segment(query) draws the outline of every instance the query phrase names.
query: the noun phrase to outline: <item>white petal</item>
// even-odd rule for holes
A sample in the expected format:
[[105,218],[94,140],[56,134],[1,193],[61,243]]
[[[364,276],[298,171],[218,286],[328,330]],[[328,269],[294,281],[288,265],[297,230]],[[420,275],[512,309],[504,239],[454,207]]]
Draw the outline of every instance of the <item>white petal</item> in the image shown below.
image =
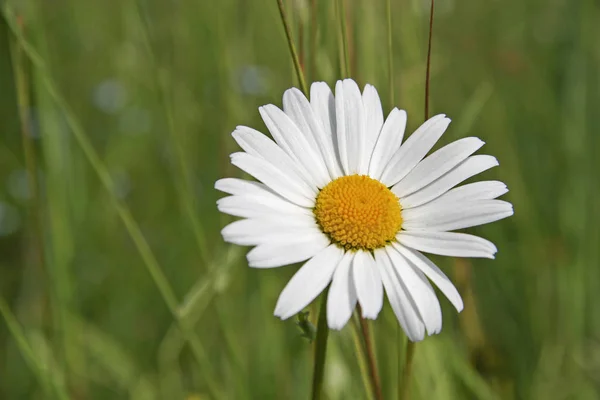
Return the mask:
[[315,235],[320,232],[319,228],[314,219],[309,216],[300,216],[290,217],[277,219],[273,218],[267,219],[247,219],[235,221],[225,227],[221,232],[224,239],[227,242],[245,246],[252,245],[280,243],[287,243],[292,242],[300,237],[304,237],[308,235]]
[[[219,180],[215,184],[215,188],[220,191],[234,195],[238,198],[230,204],[237,206],[242,204],[242,199],[252,204],[251,208],[262,209],[258,211],[262,216],[266,208],[267,214],[271,206],[276,212],[277,210],[290,215],[300,214],[314,216],[312,209],[298,206],[282,197],[265,185],[259,182],[236,178],[224,178]],[[230,214],[245,217],[245,215]],[[228,213],[226,210],[222,212]]]
[[362,174],[367,174],[372,153],[378,138],[384,122],[382,106],[378,93],[374,86],[368,84],[364,87],[362,98],[365,111],[366,126],[365,135],[365,145],[363,149],[363,156],[362,158],[363,164],[360,169]]
[[[320,120],[323,128],[323,130],[327,137],[331,137],[334,144],[333,139],[336,135],[335,99],[331,90],[325,82],[316,82],[311,85],[310,94],[310,104],[318,120]],[[336,144],[333,149],[337,149]]]
[[393,243],[393,246],[408,260],[425,274],[440,290],[444,294],[457,310],[459,312],[461,312],[463,308],[463,301],[457,289],[446,275],[431,261],[427,257],[415,250],[405,247],[398,243]]
[[284,91],[282,104],[284,113],[295,123],[300,132],[305,138],[307,142],[314,151],[318,153],[318,147],[314,136],[311,131],[311,127],[312,121],[306,119],[312,119],[312,109],[310,114],[303,109],[305,103],[310,108],[308,101],[302,92],[294,87]]
[[232,164],[254,177],[283,197],[300,206],[307,207],[313,207],[316,196],[304,181],[294,180],[289,176],[263,159],[249,154],[240,152],[231,154],[231,160]]
[[317,187],[313,182],[311,176],[279,146],[265,135],[260,132],[248,127],[242,126],[238,126],[232,135],[241,148],[245,150],[248,154],[262,158],[287,175],[292,179],[299,181],[303,180],[316,196],[317,192]]
[[425,156],[431,149],[443,134],[450,123],[450,119],[446,118],[442,113],[431,118],[422,125],[409,137],[392,158],[388,164],[384,169],[381,180],[388,187],[392,186],[406,176]]
[[283,100],[284,111],[297,125],[302,133],[306,135],[307,140],[315,150],[316,152],[320,153],[325,162],[331,180],[335,179],[343,174],[337,159],[331,136],[325,133],[322,124],[313,111],[310,104],[304,95],[296,87],[288,90],[284,93]]
[[338,147],[338,152],[342,167],[346,175],[367,173],[361,171],[363,150],[365,143],[365,119],[361,93],[356,83],[350,79],[336,82],[336,92],[335,96],[336,112],[336,132]]
[[497,161],[494,157],[487,155],[476,155],[468,158],[452,170],[422,189],[412,194],[401,199],[402,208],[409,208],[418,206],[426,203],[438,197],[456,185],[467,179],[484,171],[498,165]]
[[477,200],[479,201],[446,204],[442,203],[428,204],[421,207],[404,210],[402,210],[402,215],[403,221],[402,228],[408,231],[415,230],[442,231],[451,231],[481,225],[499,220],[507,217],[513,215],[513,209],[512,204],[501,200]]
[[428,253],[447,256],[462,257],[470,257],[493,258],[497,250],[494,244],[487,240],[473,235],[463,233],[451,232],[437,232],[417,231],[407,232],[402,230],[396,237],[399,242],[404,246]]
[[284,218],[298,216],[302,216],[311,217],[312,211],[307,208],[300,207],[276,195],[271,196],[253,195],[241,195],[239,196],[230,196],[222,198],[217,201],[218,210],[229,215],[246,218]]
[[312,178],[315,185],[320,188],[324,187],[330,180],[324,161],[320,154],[312,147],[305,136],[291,119],[281,110],[273,105],[267,105],[259,108],[259,111],[267,127],[273,136],[276,142],[294,159],[302,166],[306,169]]
[[327,302],[327,319],[329,328],[337,330],[342,329],[350,318],[356,306],[357,301],[357,297],[353,281],[351,278],[351,265],[354,255],[352,252],[346,252],[336,268],[331,285],[329,290]]
[[281,197],[274,192],[265,185],[259,182],[236,178],[223,178],[215,182],[215,188],[220,191],[230,194],[237,195],[273,195],[280,198]]
[[395,185],[392,190],[398,197],[402,198],[424,187],[454,168],[482,146],[484,142],[477,138],[473,137],[469,137],[458,140],[447,145],[438,150],[423,160],[404,178]]
[[352,269],[354,282],[358,299],[362,309],[362,318],[376,319],[383,305],[383,289],[381,280],[374,260],[370,252],[358,251],[354,257]]
[[296,314],[313,301],[326,287],[329,283],[336,268],[344,253],[337,245],[333,244],[320,252],[303,265],[291,279],[283,290],[278,299],[274,314],[282,319],[286,319]]
[[269,268],[282,266],[304,261],[314,256],[330,244],[329,240],[323,233],[319,232],[314,234],[304,236],[286,244],[278,243],[262,244],[254,248],[247,254],[247,259],[250,267],[259,268]]
[[397,250],[389,245],[386,250],[395,270],[410,296],[418,312],[421,319],[424,323],[428,334],[431,335],[440,332],[442,327],[442,316],[441,307],[433,289],[421,271],[413,267]]
[[369,176],[378,180],[380,179],[384,169],[389,163],[393,155],[400,149],[406,126],[407,119],[407,115],[405,111],[394,108],[390,113],[384,123],[370,159]]
[[447,204],[464,202],[478,200],[489,200],[494,199],[508,192],[508,189],[504,183],[500,181],[481,181],[454,188],[427,204],[437,203],[436,204],[446,203]]
[[378,249],[374,251],[377,268],[378,267],[385,291],[391,306],[400,324],[408,337],[412,341],[419,341],[423,339],[425,334],[425,327],[412,304],[406,291],[395,272],[388,255],[384,249]]

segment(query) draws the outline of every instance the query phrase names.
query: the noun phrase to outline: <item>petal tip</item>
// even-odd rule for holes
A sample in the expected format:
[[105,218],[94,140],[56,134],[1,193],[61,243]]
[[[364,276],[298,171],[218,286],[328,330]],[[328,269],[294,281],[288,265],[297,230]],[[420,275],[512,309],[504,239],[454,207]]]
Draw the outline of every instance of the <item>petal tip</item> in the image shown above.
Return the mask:
[[371,313],[365,313],[363,310],[362,317],[363,319],[376,320],[378,315],[378,313],[375,314]]
[[223,187],[223,183],[222,181],[228,178],[224,178],[217,180],[214,184],[214,188],[221,191],[221,190]]
[[337,331],[340,331],[345,325],[345,323],[341,323],[340,321],[328,321],[328,325],[329,329]]
[[425,335],[425,331],[420,334],[416,335],[406,332],[405,332],[409,340],[414,343],[420,342],[424,339]]
[[288,100],[291,100],[296,98],[299,96],[305,97],[304,96],[304,95],[299,89],[295,87],[292,87],[284,91],[283,97],[284,101],[289,98],[291,98]]

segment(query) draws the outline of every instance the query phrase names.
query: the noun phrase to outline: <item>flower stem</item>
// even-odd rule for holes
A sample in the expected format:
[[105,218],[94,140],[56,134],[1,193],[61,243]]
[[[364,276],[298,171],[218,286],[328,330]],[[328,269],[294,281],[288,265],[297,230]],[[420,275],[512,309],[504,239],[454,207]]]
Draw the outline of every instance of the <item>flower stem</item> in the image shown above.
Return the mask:
[[376,399],[381,400],[383,399],[380,381],[378,373],[376,361],[369,330],[368,322],[363,318],[359,316],[361,332],[363,337],[367,358],[368,363],[371,382],[373,391]]
[[303,91],[306,96],[308,96],[308,88],[305,80],[304,75],[293,40],[290,28],[288,23],[283,4],[283,0],[277,0],[278,7],[285,32],[289,48],[294,66],[301,90]]
[[[398,400],[406,400],[409,398],[410,390],[410,384],[412,376],[413,362],[416,344],[409,340],[406,345],[404,366],[398,389]],[[424,113],[424,118],[426,121],[429,117],[430,77],[431,53],[432,44],[433,28],[434,14],[435,0],[431,0],[429,23],[428,43],[426,67],[425,88]]]
[[398,395],[399,400],[406,400],[409,398],[410,390],[410,385],[412,374],[412,369],[415,349],[416,343],[409,340],[406,346],[406,353],[404,367],[401,378],[400,383]]
[[[395,85],[394,78],[393,55],[392,13],[391,6],[391,0],[386,0],[387,33],[388,71],[388,84],[390,108],[394,107],[395,103]],[[396,339],[397,347],[396,351],[397,361],[397,372],[399,377],[402,370],[402,362],[401,364],[402,356],[402,330],[400,326],[397,326],[396,335]],[[399,391],[402,386],[398,386]]]
[[[329,330],[327,323],[326,312],[327,294],[325,291],[322,297],[318,320],[316,338],[314,348],[314,360],[312,390],[312,399],[317,400],[321,398],[327,346]],[[309,94],[301,64],[295,47],[285,12],[282,0],[277,0],[279,10],[290,52],[294,66],[301,89],[307,97]]]
[[314,352],[313,382],[312,385],[312,399],[317,400],[321,399],[325,362],[329,329],[328,327],[326,315],[327,294],[325,291],[322,296],[319,313]]

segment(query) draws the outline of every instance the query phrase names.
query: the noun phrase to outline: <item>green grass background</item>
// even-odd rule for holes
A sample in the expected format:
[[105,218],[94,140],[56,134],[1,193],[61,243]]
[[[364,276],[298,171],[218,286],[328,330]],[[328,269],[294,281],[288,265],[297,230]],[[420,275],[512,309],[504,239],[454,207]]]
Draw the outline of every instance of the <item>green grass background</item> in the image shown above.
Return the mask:
[[[214,182],[221,177],[242,175],[229,164],[228,154],[237,149],[229,133],[240,123],[265,131],[256,107],[268,103],[281,105],[282,92],[296,82],[275,0],[4,0],[5,19],[0,22],[0,306],[0,399],[304,399],[310,396],[312,349],[291,320],[283,322],[271,315],[278,295],[297,267],[268,270],[248,269],[242,248],[227,247],[218,232],[231,219],[216,212]],[[487,142],[483,152],[497,156],[501,165],[481,177],[506,181],[516,214],[507,220],[470,230],[495,242],[499,249],[496,260],[433,259],[453,278],[465,298],[465,310],[458,316],[444,298],[444,330],[417,345],[412,393],[414,399],[600,399],[599,227],[600,221],[600,120],[600,3],[592,0],[437,0],[432,60],[431,109],[454,119],[441,144],[472,134]],[[392,91],[396,106],[408,110],[411,131],[422,121],[428,1],[392,0],[394,87],[388,84],[385,3],[378,0],[347,0],[351,76],[359,82],[377,85],[387,115]],[[324,80],[333,84],[340,76],[338,21],[333,1],[316,0],[317,13],[311,13],[311,0],[293,0],[285,2],[309,81]],[[330,335],[325,374],[326,399],[366,399],[349,326]],[[373,325],[384,398],[395,398],[398,346],[404,345],[389,305]],[[149,272],[160,269],[172,289],[159,290]],[[171,312],[193,329],[186,332],[194,346],[186,345]]]

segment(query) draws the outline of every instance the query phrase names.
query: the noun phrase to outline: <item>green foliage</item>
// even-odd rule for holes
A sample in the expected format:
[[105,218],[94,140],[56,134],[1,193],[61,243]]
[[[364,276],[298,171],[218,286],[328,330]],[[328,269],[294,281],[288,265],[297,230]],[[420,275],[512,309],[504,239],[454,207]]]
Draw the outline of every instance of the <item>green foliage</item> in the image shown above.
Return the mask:
[[[312,345],[302,336],[314,336],[317,304],[305,315],[283,322],[271,315],[278,295],[297,267],[268,270],[249,270],[242,249],[225,245],[218,231],[231,219],[216,212],[214,182],[221,177],[242,175],[227,162],[236,147],[229,133],[239,124],[266,131],[256,109],[266,103],[281,105],[282,91],[297,83],[275,0],[242,1],[140,0],[109,2],[78,0],[4,0],[0,28],[0,314],[0,399],[305,399],[311,395]],[[485,178],[502,180],[511,188],[506,198],[514,204],[515,217],[471,231],[497,243],[497,260],[434,259],[457,283],[465,301],[465,310],[458,316],[444,299],[444,330],[416,347],[412,395],[417,399],[600,399],[600,315],[594,311],[600,290],[600,186],[596,175],[600,169],[600,123],[595,114],[600,107],[600,6],[596,0],[464,1],[439,0],[437,6],[432,60],[431,111],[449,115],[454,121],[440,145],[467,135],[478,136],[488,144],[482,150],[499,158],[500,167],[485,173]],[[388,113],[392,90],[398,107],[408,110],[410,131],[422,121],[428,1],[391,1],[394,79],[388,77],[386,1],[346,0],[348,60],[353,79],[376,85]],[[341,63],[337,1],[317,0],[316,31],[312,23],[311,0],[284,1],[298,51],[309,80],[338,80]],[[325,399],[366,397],[350,325],[340,332],[330,332],[324,381]],[[373,327],[384,398],[394,398],[397,382],[397,348],[402,345],[394,315],[387,305]]]

